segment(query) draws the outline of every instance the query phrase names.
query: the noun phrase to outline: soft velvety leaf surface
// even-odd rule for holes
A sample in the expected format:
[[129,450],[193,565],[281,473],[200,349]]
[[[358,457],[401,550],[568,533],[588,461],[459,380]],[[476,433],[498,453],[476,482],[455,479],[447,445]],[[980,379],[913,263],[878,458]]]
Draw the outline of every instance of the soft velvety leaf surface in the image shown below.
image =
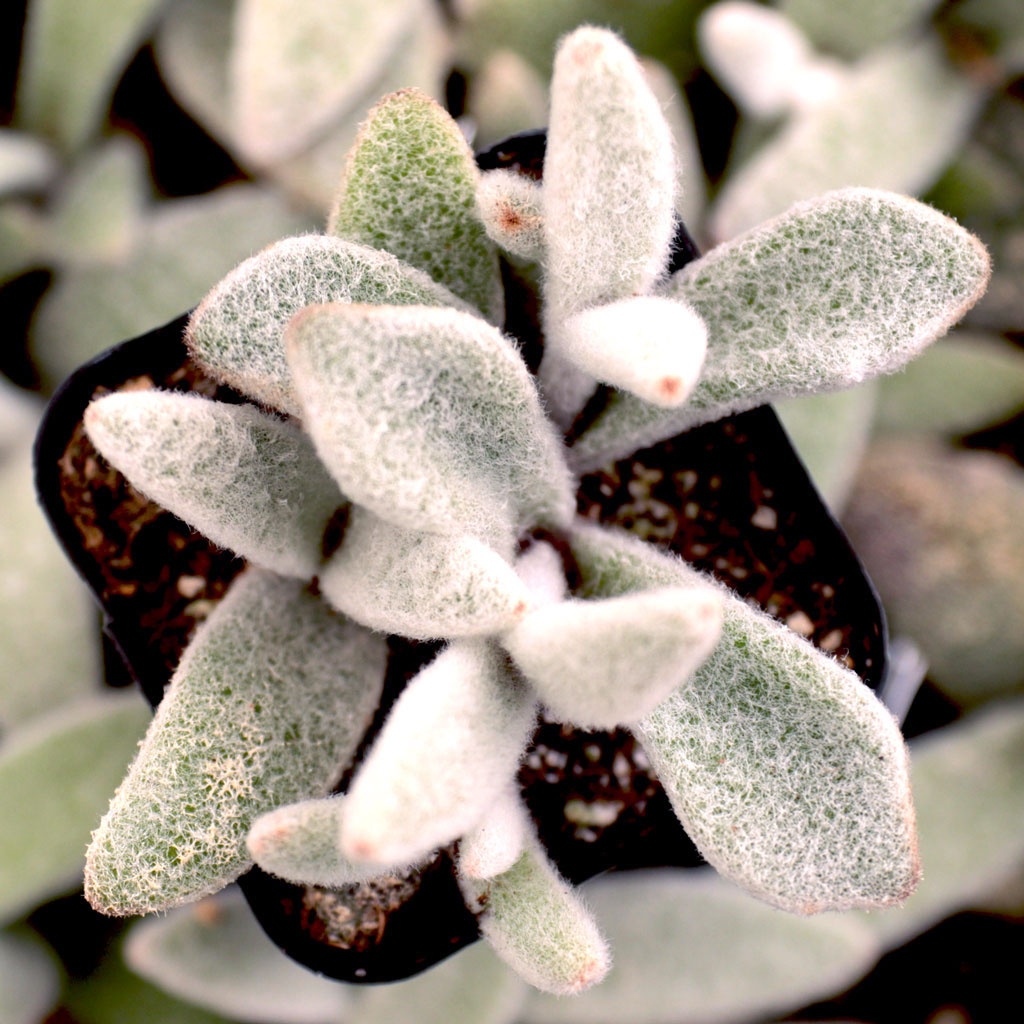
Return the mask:
[[[772,905],[799,913],[900,903],[913,890],[919,871],[905,750],[896,722],[858,677],[781,624],[720,587],[725,612],[720,643],[692,677],[634,728],[681,821],[705,858],[725,876]],[[681,561],[667,557],[625,535],[592,528],[577,529],[572,542],[587,589],[599,594],[660,585],[671,575],[682,586],[705,579]]]
[[239,0],[236,7],[232,50],[229,60],[235,133],[244,151],[257,163],[272,163],[305,147],[374,80],[380,77],[386,64],[395,58],[407,20],[415,16],[417,4],[408,0],[350,0],[343,4],[326,5],[316,0]]
[[892,630],[912,636],[929,660],[929,677],[960,703],[969,704],[1024,684],[1024,473],[1015,464],[987,452],[954,452],[933,443],[891,442],[875,446],[865,459],[844,516],[844,523],[883,599]]
[[160,0],[32,0],[28,9],[19,86],[17,123],[55,140],[62,148],[73,149],[80,145],[96,126],[114,83],[142,39]]
[[284,575],[310,579],[320,566],[323,537],[327,524],[344,499],[318,459],[310,441],[298,427],[246,405],[231,405],[192,395],[146,390],[110,394],[90,404],[83,417],[92,444],[140,491],[214,541],[254,563]]
[[326,794],[349,761],[375,709],[383,681],[386,654],[383,639],[331,614],[326,604],[292,581],[252,568],[235,582],[185,653],[133,765],[93,838],[86,865],[86,894],[95,908],[109,914],[124,915],[166,909],[221,889],[251,865],[244,841],[254,818],[280,804]]
[[300,411],[285,353],[284,330],[293,315],[310,304],[347,302],[396,305],[465,306],[457,297],[423,273],[376,249],[324,235],[311,234],[284,239],[245,261],[217,284],[194,313],[188,325],[187,340],[193,355],[211,374],[266,404],[297,415]]
[[56,384],[72,370],[107,347],[150,330],[192,308],[212,286],[238,262],[274,240],[310,226],[305,217],[290,209],[276,193],[253,185],[230,186],[204,196],[172,200],[157,204],[140,226],[135,244],[123,262],[114,265],[71,268],[61,274],[48,292],[32,324],[31,339],[35,358],[49,384]]
[[996,336],[975,332],[959,332],[933,346],[899,373],[880,381],[876,429],[883,432],[960,434],[997,422],[1012,415],[1024,407],[1024,357],[1019,348],[1007,344]]
[[801,918],[759,904],[706,871],[663,870],[610,875],[587,884],[583,894],[607,933],[616,958],[607,979],[591,992],[571,1000],[533,994],[522,1019],[529,1024],[683,1024],[723,1024],[772,1018],[846,987],[868,969],[877,955],[877,943],[865,927],[851,915]]
[[482,175],[477,191],[477,208],[489,237],[507,252],[528,262],[538,262],[543,259],[545,248],[542,203],[542,186],[537,182],[511,169],[493,169]]
[[630,395],[618,393],[572,449],[576,466],[589,468],[689,428],[779,398],[842,389],[897,369],[956,322],[983,292],[991,269],[986,251],[976,238],[933,209],[902,196],[866,189],[845,189],[794,206],[787,213],[691,262],[671,278],[663,292],[689,302],[703,318],[708,328],[708,349],[703,374],[688,402],[679,410],[661,410]]
[[146,727],[150,713],[137,694],[81,698],[5,738],[0,748],[0,916],[0,921],[11,920],[43,900],[81,884],[83,850]]
[[287,337],[288,357],[306,424],[321,458],[348,497],[399,526],[451,534],[470,532],[482,538],[499,538],[528,524],[564,524],[571,515],[571,490],[558,440],[544,415],[533,381],[512,344],[490,325],[476,317],[453,309],[333,305],[310,308],[291,322]]
[[275,946],[259,926],[241,893],[233,887],[196,905],[179,908],[168,915],[151,917],[132,927],[123,952],[131,969],[167,993],[209,1010],[256,1024],[336,1024],[349,1019],[348,1012],[352,1001],[351,988],[322,977],[298,965]]
[[44,1019],[57,1000],[60,990],[61,980],[54,956],[39,941],[22,934],[3,932],[0,936],[0,1001],[0,1024],[35,1024]]
[[472,154],[457,124],[438,103],[417,90],[405,89],[384,98],[369,113],[350,154],[327,228],[330,234],[389,252],[410,265],[418,268],[482,312],[489,321],[499,325],[503,320],[503,293],[494,245],[488,239],[475,207],[476,188],[480,175]]
[[342,816],[341,849],[346,858],[385,865],[412,863],[473,827],[513,779],[535,716],[535,702],[527,688],[508,667],[504,653],[484,641],[454,641],[405,688],[350,788]]

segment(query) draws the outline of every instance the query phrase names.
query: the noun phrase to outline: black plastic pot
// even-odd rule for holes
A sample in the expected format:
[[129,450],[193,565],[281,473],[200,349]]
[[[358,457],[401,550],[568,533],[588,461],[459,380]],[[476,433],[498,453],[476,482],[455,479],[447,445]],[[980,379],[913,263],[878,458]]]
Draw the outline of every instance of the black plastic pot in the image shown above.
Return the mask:
[[[877,689],[886,670],[886,626],[876,593],[841,530],[819,496],[772,410],[764,407],[686,432],[582,479],[578,496],[580,512],[642,532],[784,619],[799,613],[812,626],[811,641],[845,657],[867,685]],[[84,409],[94,396],[128,385],[198,390],[232,402],[245,399],[207,379],[190,361],[182,341],[185,315],[159,329],[116,346],[78,370],[62,385],[47,409],[36,443],[36,481],[41,502],[68,555],[101,604],[105,632],[155,708],[191,630],[189,616],[200,580],[203,601],[215,602],[245,565],[168,513],[139,498],[91,450],[81,426]],[[700,862],[656,781],[633,758],[633,738],[627,733],[588,733],[542,721],[519,779],[545,846],[564,875],[576,883],[605,870],[666,865],[691,866]],[[386,912],[377,941],[342,949],[314,908],[324,891],[286,883],[254,868],[239,882],[260,924],[284,951],[316,971],[347,981],[383,982],[403,978],[427,967],[477,938],[476,922],[461,900],[449,853],[444,850],[417,880],[414,894]],[[393,638],[384,700],[363,749],[407,680],[438,648]],[[504,141],[478,158],[482,166],[515,166],[538,175],[544,157],[542,132]],[[569,799],[617,801],[625,806],[616,823],[587,836],[563,815]],[[674,261],[680,267],[697,253],[681,226]],[[642,504],[629,484],[658,477]],[[503,268],[510,297],[521,285],[511,267]],[[632,768],[627,780],[610,768],[622,756]],[[563,767],[553,774],[545,754],[551,750]],[[509,330],[529,331],[528,318],[520,317]],[[590,416],[602,400],[600,393],[581,416]],[[536,338],[520,338],[528,352]]]

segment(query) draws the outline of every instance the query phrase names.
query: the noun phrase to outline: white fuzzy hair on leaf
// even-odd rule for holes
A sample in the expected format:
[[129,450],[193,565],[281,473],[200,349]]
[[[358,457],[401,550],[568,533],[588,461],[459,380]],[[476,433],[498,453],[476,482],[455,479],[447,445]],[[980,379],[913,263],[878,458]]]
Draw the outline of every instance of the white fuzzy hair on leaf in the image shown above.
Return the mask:
[[494,169],[482,174],[476,193],[477,208],[489,237],[504,250],[523,260],[537,262],[543,259],[545,248],[543,223],[542,184],[511,169]]
[[496,797],[479,822],[462,837],[459,844],[458,870],[466,878],[480,880],[490,878],[503,873],[511,868],[523,853],[532,829],[517,786],[512,785]]

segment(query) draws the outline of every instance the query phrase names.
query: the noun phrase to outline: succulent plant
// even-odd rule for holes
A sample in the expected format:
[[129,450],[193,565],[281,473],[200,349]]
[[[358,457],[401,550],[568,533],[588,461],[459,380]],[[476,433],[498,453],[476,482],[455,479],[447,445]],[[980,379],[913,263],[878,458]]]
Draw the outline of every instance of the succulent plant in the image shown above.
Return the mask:
[[[983,292],[990,268],[983,246],[951,220],[903,195],[849,188],[801,204],[667,275],[675,228],[676,176],[669,128],[635,58],[613,33],[585,27],[564,38],[556,57],[543,183],[504,169],[480,174],[456,124],[431,100],[412,89],[387,96],[371,111],[351,152],[326,234],[287,238],[240,265],[192,313],[186,342],[204,371],[248,397],[246,405],[141,389],[97,399],[84,417],[90,440],[139,490],[251,564],[195,636],[87,855],[86,892],[96,909],[119,915],[159,911],[221,889],[253,863],[293,881],[337,887],[406,872],[457,842],[460,886],[485,938],[526,980],[548,992],[576,992],[602,978],[610,958],[596,922],[545,855],[516,791],[516,772],[540,705],[574,725],[632,728],[700,853],[723,875],[774,906],[799,913],[897,904],[913,889],[919,872],[905,750],[895,720],[849,668],[676,558],[575,515],[574,476],[692,427],[778,398],[834,390],[895,370],[950,327]],[[535,376],[505,334],[498,250],[540,265],[545,353]],[[381,696],[388,633],[448,644],[406,687],[342,795],[329,795],[355,756]]]

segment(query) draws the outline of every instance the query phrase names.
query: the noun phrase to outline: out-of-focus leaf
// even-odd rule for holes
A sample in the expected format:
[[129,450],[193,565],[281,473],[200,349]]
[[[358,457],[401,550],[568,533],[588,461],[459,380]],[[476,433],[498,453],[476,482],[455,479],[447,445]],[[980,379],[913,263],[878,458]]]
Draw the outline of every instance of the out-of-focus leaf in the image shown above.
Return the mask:
[[96,125],[112,87],[140,40],[161,0],[34,0],[29,4],[25,32],[23,62],[18,94],[17,122],[56,141],[63,149],[74,149],[80,145]]
[[1024,405],[1024,353],[993,335],[964,331],[942,340],[927,350],[901,372],[879,380],[879,398],[876,428],[881,431],[917,433],[934,432],[949,434],[965,433],[1008,417]]
[[0,195],[22,191],[37,190],[45,186],[56,170],[55,159],[45,143],[28,135],[5,128],[0,128]]
[[55,1003],[60,990],[60,975],[53,955],[38,941],[18,933],[0,932],[0,1024],[38,1024]]
[[52,262],[57,265],[73,262],[115,262],[126,257],[142,214],[147,170],[144,153],[139,143],[127,135],[120,135],[80,159],[54,198],[46,228],[46,246]]
[[164,916],[149,917],[132,927],[123,952],[130,968],[165,992],[214,1012],[256,1024],[337,1024],[346,1019],[351,999],[351,988],[319,976],[290,959],[267,937],[255,919],[240,891],[233,887],[196,905],[179,908]]
[[947,916],[970,905],[1004,880],[1012,879],[1024,859],[1024,700],[994,704],[956,724],[911,743],[911,771],[924,876],[917,890],[903,907],[864,915],[864,921],[890,946],[895,946]]
[[[10,450],[0,468],[0,671],[0,731],[4,732],[21,722],[91,690],[99,680],[98,619],[85,588],[68,563],[37,504],[33,486],[30,450],[33,426],[11,437]],[[25,417],[25,409],[19,415],[12,410],[5,415]],[[0,827],[0,843],[5,830]]]
[[501,49],[494,51],[471,82],[467,105],[476,129],[473,144],[477,149],[481,149],[510,135],[536,128],[546,122],[547,113],[547,97],[543,80],[539,72],[514,51]]
[[103,349],[154,328],[194,306],[208,289],[236,264],[275,239],[309,228],[309,222],[285,203],[277,194],[251,185],[237,185],[195,198],[174,200],[159,204],[141,226],[129,256],[117,266],[67,268],[46,296],[32,326],[32,347],[45,379],[53,383]]
[[63,999],[63,1004],[79,1024],[233,1024],[228,1019],[187,1004],[163,992],[134,974],[124,966],[119,950],[114,948],[101,964],[97,971],[84,980],[71,982]]
[[959,0],[947,10],[949,21],[957,28],[977,35],[983,46],[998,59],[1005,71],[1011,75],[1024,71],[1024,21],[1018,0]]
[[733,888],[708,871],[649,871],[607,876],[586,886],[584,893],[614,948],[614,964],[606,979],[595,989],[568,1000],[534,993],[523,1016],[531,1024],[711,1024],[767,1018],[813,1001],[853,982],[871,966],[879,950],[875,939],[859,919],[847,915],[804,918],[766,907]]
[[151,715],[139,694],[87,697],[42,718],[3,742],[0,751],[0,921],[12,919],[38,902],[73,886],[81,879],[84,847],[122,776]]
[[846,391],[789,399],[776,403],[776,411],[820,493],[830,508],[837,510],[843,508],[870,434],[876,404],[877,380],[868,382]]
[[833,0],[779,0],[779,9],[800,26],[819,46],[847,57],[856,57],[895,39],[915,26],[924,22],[931,10],[939,5],[939,0],[860,0],[856,3],[840,2]]
[[769,142],[731,176],[719,194],[710,215],[709,232],[715,241],[726,240],[785,210],[791,203],[846,185],[874,187],[914,195],[930,186],[964,141],[982,98],[982,87],[952,67],[936,41],[928,39],[875,52],[851,70],[844,86],[831,100],[807,112],[793,116]]
[[486,943],[480,942],[462,951],[426,972],[399,984],[367,987],[361,994],[351,1020],[352,1024],[497,1024],[510,1024],[517,1019],[528,990],[526,985],[498,959]]
[[27,449],[31,444],[31,439],[39,419],[41,406],[38,396],[25,391],[10,383],[6,377],[0,375],[0,467],[8,456],[14,458],[18,452]]
[[983,452],[956,452],[920,441],[890,442],[873,446],[865,458],[845,513],[844,523],[881,595],[894,633],[906,633],[919,645],[929,662],[929,677],[960,703],[968,704],[1024,684],[1024,480],[1024,473],[1008,460]]
[[42,219],[36,209],[27,202],[9,201],[0,206],[0,284],[5,283],[42,261],[43,247],[42,242],[43,234]]

